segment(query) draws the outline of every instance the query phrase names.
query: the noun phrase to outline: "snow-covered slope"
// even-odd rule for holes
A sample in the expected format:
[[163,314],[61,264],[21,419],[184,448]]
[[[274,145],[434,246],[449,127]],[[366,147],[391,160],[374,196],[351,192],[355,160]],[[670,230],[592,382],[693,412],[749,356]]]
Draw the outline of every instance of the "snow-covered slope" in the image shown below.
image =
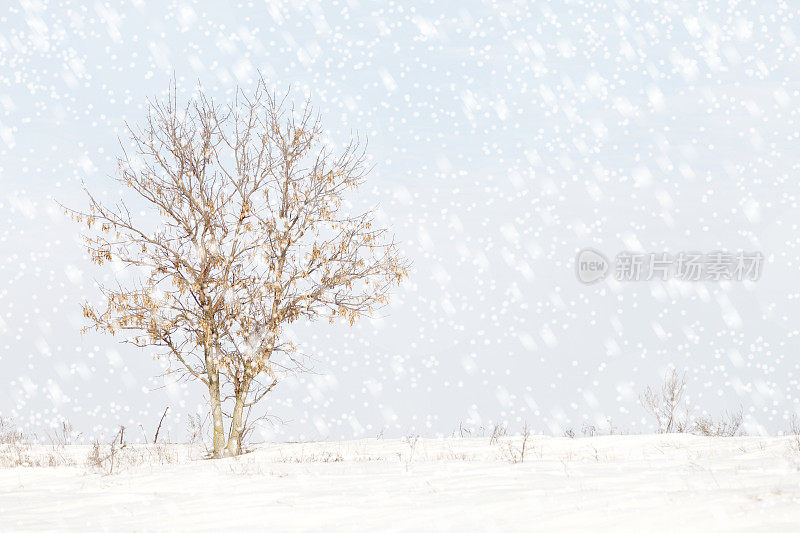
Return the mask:
[[[397,531],[715,531],[789,531],[800,525],[800,456],[796,437],[707,438],[686,435],[612,436],[575,439],[530,436],[523,462],[519,463],[521,439],[407,439],[261,445],[243,457],[215,461],[191,460],[194,452],[178,445],[160,453],[139,448],[137,457],[153,458],[131,464],[122,456],[116,474],[103,474],[83,464],[91,447],[68,447],[60,453],[75,458],[77,465],[66,467],[21,467],[0,469],[0,529],[17,531],[73,529],[90,530],[188,530],[341,531],[364,530]],[[44,455],[52,451],[42,447],[35,452]]]

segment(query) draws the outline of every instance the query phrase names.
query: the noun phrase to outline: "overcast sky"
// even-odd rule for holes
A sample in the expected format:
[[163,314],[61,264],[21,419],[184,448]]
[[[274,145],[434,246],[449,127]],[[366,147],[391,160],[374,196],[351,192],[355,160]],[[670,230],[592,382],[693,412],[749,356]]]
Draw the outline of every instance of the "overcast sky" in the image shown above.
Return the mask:
[[[311,96],[333,142],[346,142],[351,132],[366,134],[375,167],[361,197],[365,205],[380,203],[382,222],[392,225],[414,265],[410,279],[378,318],[350,328],[325,324],[294,328],[293,333],[313,355],[316,374],[287,379],[266,401],[265,407],[286,424],[264,427],[261,437],[283,440],[450,434],[460,426],[476,429],[504,421],[515,431],[526,421],[537,431],[553,434],[591,424],[634,433],[653,430],[636,398],[646,385],[657,385],[670,365],[687,372],[687,396],[695,415],[743,409],[748,432],[784,431],[798,404],[799,341],[798,142],[798,9],[784,2],[653,2],[601,2],[432,2],[413,8],[402,2],[271,3],[145,2],[23,2],[0,6],[0,414],[39,434],[63,418],[87,436],[111,433],[119,424],[153,431],[166,405],[172,407],[165,424],[173,439],[183,437],[187,416],[201,408],[202,384],[164,385],[153,354],[96,334],[81,335],[80,301],[98,296],[92,281],[114,273],[95,270],[79,247],[77,227],[60,215],[55,201],[82,206],[81,181],[110,200],[121,195],[110,179],[124,122],[142,120],[147,97],[163,94],[174,74],[184,95],[199,82],[221,102],[239,85],[250,89],[259,70],[276,89],[292,86],[297,99]],[[589,246],[612,258],[619,252],[759,251],[766,259],[756,282],[660,281],[580,283],[575,276],[575,254]]]

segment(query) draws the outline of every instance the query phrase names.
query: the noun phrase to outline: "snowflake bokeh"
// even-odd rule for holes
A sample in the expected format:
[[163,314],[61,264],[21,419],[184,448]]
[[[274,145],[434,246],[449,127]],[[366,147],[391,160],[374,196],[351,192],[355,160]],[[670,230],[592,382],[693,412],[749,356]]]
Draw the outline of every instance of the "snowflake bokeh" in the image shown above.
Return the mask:
[[[346,141],[353,131],[366,135],[374,169],[362,196],[365,204],[380,204],[382,222],[392,224],[413,267],[411,277],[380,316],[351,328],[321,324],[294,327],[292,334],[314,358],[315,373],[292,377],[277,388],[265,407],[287,423],[263,427],[263,439],[329,439],[416,434],[448,435],[461,426],[476,432],[500,422],[552,434],[589,424],[635,432],[653,431],[637,399],[644,386],[658,384],[670,364],[687,372],[687,397],[695,415],[743,408],[747,432],[779,433],[799,410],[800,253],[797,175],[800,165],[798,6],[788,2],[596,2],[269,2],[43,2],[28,0],[0,6],[0,413],[39,433],[65,418],[86,436],[113,433],[118,426],[154,428],[165,406],[172,406],[165,425],[173,439],[183,438],[187,417],[202,405],[202,387],[159,380],[160,364],[151,354],[95,334],[80,335],[82,300],[95,294],[93,279],[114,273],[95,269],[80,249],[77,230],[57,205],[82,203],[81,182],[111,198],[119,194],[111,179],[125,122],[141,120],[148,97],[164,94],[172,78],[187,97],[199,82],[220,101],[231,96],[236,86],[251,87],[259,75],[318,106],[331,141]],[[586,246],[605,251],[757,250],[765,255],[761,278],[752,283],[662,281],[582,285],[575,277],[575,254]]]

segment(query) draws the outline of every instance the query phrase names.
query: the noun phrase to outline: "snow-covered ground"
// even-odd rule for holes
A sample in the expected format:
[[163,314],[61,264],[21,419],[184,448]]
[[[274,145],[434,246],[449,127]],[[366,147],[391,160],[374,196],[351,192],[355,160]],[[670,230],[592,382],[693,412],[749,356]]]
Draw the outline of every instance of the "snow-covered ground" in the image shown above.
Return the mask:
[[[571,439],[536,436],[528,439],[524,461],[520,463],[520,437],[492,442],[487,438],[368,440],[322,443],[263,444],[243,457],[220,460],[199,460],[196,452],[178,444],[159,450],[137,448],[121,452],[116,474],[104,474],[86,465],[90,446],[69,446],[58,450],[60,460],[74,458],[75,466],[0,468],[0,529],[12,531],[47,530],[221,530],[316,531],[320,530],[451,531],[789,531],[800,526],[800,456],[796,437],[753,437],[719,438],[686,435],[614,436]],[[54,450],[43,446],[33,451],[44,458]]]

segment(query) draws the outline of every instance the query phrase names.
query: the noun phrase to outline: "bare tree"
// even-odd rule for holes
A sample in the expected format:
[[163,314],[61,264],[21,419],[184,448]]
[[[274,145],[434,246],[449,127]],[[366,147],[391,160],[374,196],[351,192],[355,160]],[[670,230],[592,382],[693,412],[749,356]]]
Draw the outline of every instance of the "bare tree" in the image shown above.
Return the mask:
[[640,401],[644,408],[655,418],[659,433],[685,432],[688,421],[688,413],[683,402],[683,397],[685,390],[685,375],[680,375],[673,369],[666,373],[660,390],[655,390],[648,386],[640,397]]
[[[179,105],[174,84],[165,99],[149,101],[147,118],[140,127],[127,126],[131,145],[123,146],[115,179],[130,192],[138,207],[130,210],[124,199],[110,206],[89,192],[88,210],[66,210],[87,227],[85,245],[96,264],[114,263],[128,270],[127,281],[100,287],[106,302],[100,307],[84,304],[84,314],[93,328],[111,334],[126,332],[134,345],[159,347],[170,363],[170,371],[201,382],[207,387],[213,427],[213,455],[219,457],[240,454],[248,410],[272,390],[287,371],[306,369],[297,347],[286,338],[284,326],[300,319],[342,319],[351,325],[387,302],[391,287],[406,277],[406,266],[388,229],[375,226],[373,210],[352,214],[344,207],[368,173],[363,146],[355,138],[339,152],[325,146],[319,117],[307,102],[299,110],[289,104],[289,95],[275,96],[261,78],[251,95],[238,89],[231,103],[221,106],[199,89],[186,105]],[[225,421],[230,420],[226,438]]]

